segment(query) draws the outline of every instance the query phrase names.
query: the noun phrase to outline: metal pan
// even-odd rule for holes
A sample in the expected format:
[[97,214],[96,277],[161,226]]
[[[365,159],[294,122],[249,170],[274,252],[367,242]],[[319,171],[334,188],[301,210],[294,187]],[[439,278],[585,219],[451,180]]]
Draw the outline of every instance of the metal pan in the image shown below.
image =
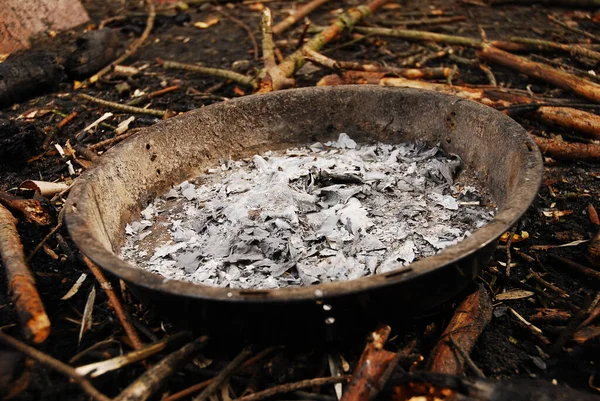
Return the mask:
[[[298,89],[244,97],[196,110],[149,127],[106,153],[94,167],[82,175],[72,189],[66,205],[66,222],[71,236],[83,253],[108,272],[125,280],[139,297],[178,324],[218,336],[241,337],[249,341],[286,341],[297,339],[334,339],[369,330],[377,320],[391,321],[424,312],[452,298],[469,284],[487,262],[500,235],[509,229],[527,209],[536,195],[542,177],[542,158],[536,146],[522,127],[510,118],[490,108],[452,96],[422,90],[360,86],[342,86]],[[131,265],[116,256],[124,239],[124,227],[151,201],[177,183],[195,176],[221,158],[247,157],[259,152],[335,139],[340,132],[345,132],[358,142],[396,142],[420,139],[432,144],[440,144],[444,149],[461,157],[467,170],[487,186],[498,207],[495,219],[468,238],[436,255],[414,262],[409,269],[343,282],[337,282],[308,287],[267,290],[242,290],[212,287],[177,281],[169,281]]]

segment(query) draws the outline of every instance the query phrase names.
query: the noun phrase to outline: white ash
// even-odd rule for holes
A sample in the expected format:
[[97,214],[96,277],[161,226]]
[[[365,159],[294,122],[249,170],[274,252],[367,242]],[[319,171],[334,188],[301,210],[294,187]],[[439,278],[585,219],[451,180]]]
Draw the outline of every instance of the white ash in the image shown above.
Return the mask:
[[441,149],[418,143],[359,145],[345,134],[341,134],[336,142],[316,143],[306,148],[290,149],[283,153],[269,152],[249,160],[227,161],[195,180],[199,185],[185,181],[156,200],[141,212],[142,219],[127,225],[122,256],[140,267],[172,279],[223,287],[251,289],[309,285],[340,280],[349,280],[402,268],[415,260],[429,256],[461,240],[493,218],[494,208],[488,196],[475,186],[462,186],[452,181],[460,165],[459,157],[445,155]]

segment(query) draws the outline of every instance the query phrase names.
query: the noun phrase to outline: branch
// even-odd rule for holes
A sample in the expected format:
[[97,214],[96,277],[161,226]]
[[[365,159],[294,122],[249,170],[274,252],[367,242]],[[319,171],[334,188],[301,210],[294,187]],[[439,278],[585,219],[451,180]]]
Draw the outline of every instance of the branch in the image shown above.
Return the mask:
[[146,114],[164,118],[168,116],[170,112],[166,111],[153,109],[149,109],[131,106],[105,100],[101,99],[85,94],[79,94],[78,96],[86,100],[100,105],[127,113],[138,114]]
[[307,3],[293,13],[275,25],[272,30],[273,34],[278,35],[280,34],[296,23],[298,21],[306,16],[315,10],[322,5],[326,3],[331,0],[312,0],[311,2]]
[[200,66],[197,65],[181,63],[173,61],[164,61],[160,60],[159,63],[166,69],[179,69],[216,77],[234,81],[240,84],[254,88],[256,84],[253,78],[228,70],[216,68]]
[[532,136],[542,153],[549,156],[557,159],[570,160],[579,160],[596,162],[600,162],[600,145],[594,144],[573,143],[536,136]]

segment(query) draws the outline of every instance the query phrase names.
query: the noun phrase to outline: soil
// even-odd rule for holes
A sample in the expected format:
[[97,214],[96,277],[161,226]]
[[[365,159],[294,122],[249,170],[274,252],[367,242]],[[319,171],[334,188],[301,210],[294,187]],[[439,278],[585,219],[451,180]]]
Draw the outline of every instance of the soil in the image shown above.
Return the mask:
[[[241,71],[251,73],[263,65],[244,29],[216,10],[216,6],[245,23],[260,41],[260,4],[191,2],[186,11],[159,11],[155,27],[145,45],[125,63],[142,71],[131,78],[104,78],[87,89],[73,90],[73,82],[61,82],[54,92],[0,110],[0,191],[13,191],[23,180],[32,179],[71,181],[67,165],[55,149],[53,144],[87,146],[112,137],[115,126],[130,115],[119,112],[96,130],[81,135],[82,130],[110,109],[87,103],[73,94],[81,92],[112,101],[127,103],[137,90],[149,93],[176,84],[180,89],[145,101],[151,108],[183,112],[249,93],[249,89],[215,78],[177,70],[162,70],[156,58],[229,69],[244,67]],[[598,292],[599,282],[574,272],[552,256],[558,255],[590,267],[587,255],[588,242],[562,247],[553,246],[591,239],[600,228],[588,218],[588,204],[600,209],[600,174],[596,165],[579,162],[562,162],[546,158],[543,186],[531,208],[515,228],[516,234],[526,230],[530,238],[511,244],[511,275],[506,277],[507,247],[502,241],[478,279],[493,295],[530,285],[537,294],[524,299],[495,302],[494,317],[477,342],[471,358],[488,378],[502,379],[534,377],[557,382],[596,395],[600,384],[597,364],[600,359],[600,337],[579,344],[570,339],[556,351],[523,328],[505,306],[509,306],[528,320],[539,308],[555,308],[575,313],[588,307]],[[75,296],[66,301],[59,300],[83,273],[89,273],[69,239],[65,229],[59,231],[69,244],[64,248],[54,236],[47,244],[58,256],[57,261],[42,250],[29,262],[52,325],[52,335],[38,349],[64,362],[100,341],[115,340],[83,356],[74,366],[100,360],[131,350],[130,344],[98,284],[90,275]],[[600,36],[593,10],[531,5],[478,5],[476,1],[406,0],[397,7],[384,7],[363,23],[369,26],[383,26],[400,19],[432,17],[441,9],[443,15],[464,15],[466,20],[443,25],[422,25],[414,29],[476,37],[484,30],[490,40],[521,36],[573,43],[587,41],[582,36],[549,23],[547,14],[576,21],[581,29]],[[281,383],[329,375],[327,358],[331,345],[314,348],[301,344],[273,352],[252,376],[237,375],[231,386],[240,393],[249,382],[260,390]],[[0,392],[21,380],[25,384],[12,399],[25,400],[83,400],[89,398],[72,382],[40,364],[32,364],[0,345]],[[327,47],[327,56],[340,60],[383,63],[398,67],[415,51],[433,54],[432,48],[402,40],[372,36],[349,45],[352,36],[345,34]],[[141,1],[113,0],[102,2],[87,0],[83,2],[95,26],[116,16],[107,26],[118,31],[123,47],[143,31],[147,17]],[[216,374],[241,351],[243,344],[229,344],[211,348],[166,383],[161,394],[171,394]],[[419,351],[426,359],[460,299],[394,330],[390,348],[402,348],[410,339],[418,338]],[[127,311],[150,332],[142,337],[145,342],[178,332],[178,328],[123,291]],[[574,98],[570,93],[494,64],[491,68],[499,84],[554,98]],[[112,398],[145,371],[144,365],[135,364],[93,380],[96,387]],[[52,227],[39,227],[20,218],[18,228],[27,255],[42,240]],[[356,1],[331,1],[309,16],[314,26],[327,25],[343,8],[360,4]],[[72,47],[82,28],[55,36],[38,38],[33,47],[56,49],[57,53]],[[0,326],[19,324],[7,291],[4,270],[0,268]],[[541,125],[524,115],[515,118],[528,130],[589,142],[576,133],[561,128]],[[99,290],[93,310],[93,327],[78,341],[82,313],[92,286]],[[480,68],[461,65],[455,84],[488,84],[488,78]],[[304,27],[300,24],[276,38],[279,50],[285,55],[293,51]],[[583,62],[565,54],[547,53],[540,55],[586,72],[596,67],[591,61]],[[306,66],[297,76],[297,86],[310,86],[329,71]],[[569,322],[536,324],[553,344]],[[276,22],[298,4],[290,1],[268,1]],[[337,350],[353,367],[365,343],[356,343]],[[529,278],[533,271],[567,293],[565,298]],[[144,127],[156,123],[157,117],[138,115],[129,128]],[[446,56],[429,60],[425,66],[452,66],[454,62]],[[323,399],[335,400],[332,388],[310,389]],[[220,22],[206,29],[197,28],[192,23],[218,17]],[[57,128],[58,121],[75,110],[79,115],[62,128]],[[455,47],[456,54],[474,60],[474,49]],[[119,94],[115,85],[126,82],[130,89]],[[5,329],[12,335],[21,337],[17,326]],[[565,211],[547,217],[543,211]],[[163,353],[149,359],[151,363],[159,361]],[[74,163],[78,173],[85,167]],[[172,3],[159,3],[160,10]],[[16,190],[21,197],[33,196]]]

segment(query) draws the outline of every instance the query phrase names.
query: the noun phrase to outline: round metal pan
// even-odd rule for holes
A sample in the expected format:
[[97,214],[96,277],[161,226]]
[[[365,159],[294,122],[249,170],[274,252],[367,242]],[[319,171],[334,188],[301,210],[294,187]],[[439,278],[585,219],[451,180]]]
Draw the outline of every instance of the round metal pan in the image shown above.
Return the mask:
[[[300,338],[333,339],[372,329],[372,323],[381,320],[388,322],[424,312],[452,298],[469,284],[487,262],[500,235],[509,229],[527,209],[536,195],[542,177],[542,158],[536,146],[522,127],[510,118],[488,107],[455,97],[427,91],[371,86],[340,86],[297,89],[244,97],[192,111],[149,127],[108,151],[95,166],[80,177],[72,189],[66,205],[66,222],[72,238],[83,253],[105,270],[125,280],[139,297],[177,324],[218,335],[241,337],[249,341],[286,341]],[[466,168],[488,187],[498,209],[495,219],[463,241],[433,256],[411,263],[410,268],[355,280],[304,287],[269,290],[243,290],[212,287],[171,280],[134,267],[117,256],[124,239],[124,228],[151,201],[174,185],[197,175],[221,158],[248,157],[260,152],[337,139],[339,132],[345,132],[359,143],[379,141],[390,143],[420,139],[431,144],[440,144],[447,152],[460,155]]]

